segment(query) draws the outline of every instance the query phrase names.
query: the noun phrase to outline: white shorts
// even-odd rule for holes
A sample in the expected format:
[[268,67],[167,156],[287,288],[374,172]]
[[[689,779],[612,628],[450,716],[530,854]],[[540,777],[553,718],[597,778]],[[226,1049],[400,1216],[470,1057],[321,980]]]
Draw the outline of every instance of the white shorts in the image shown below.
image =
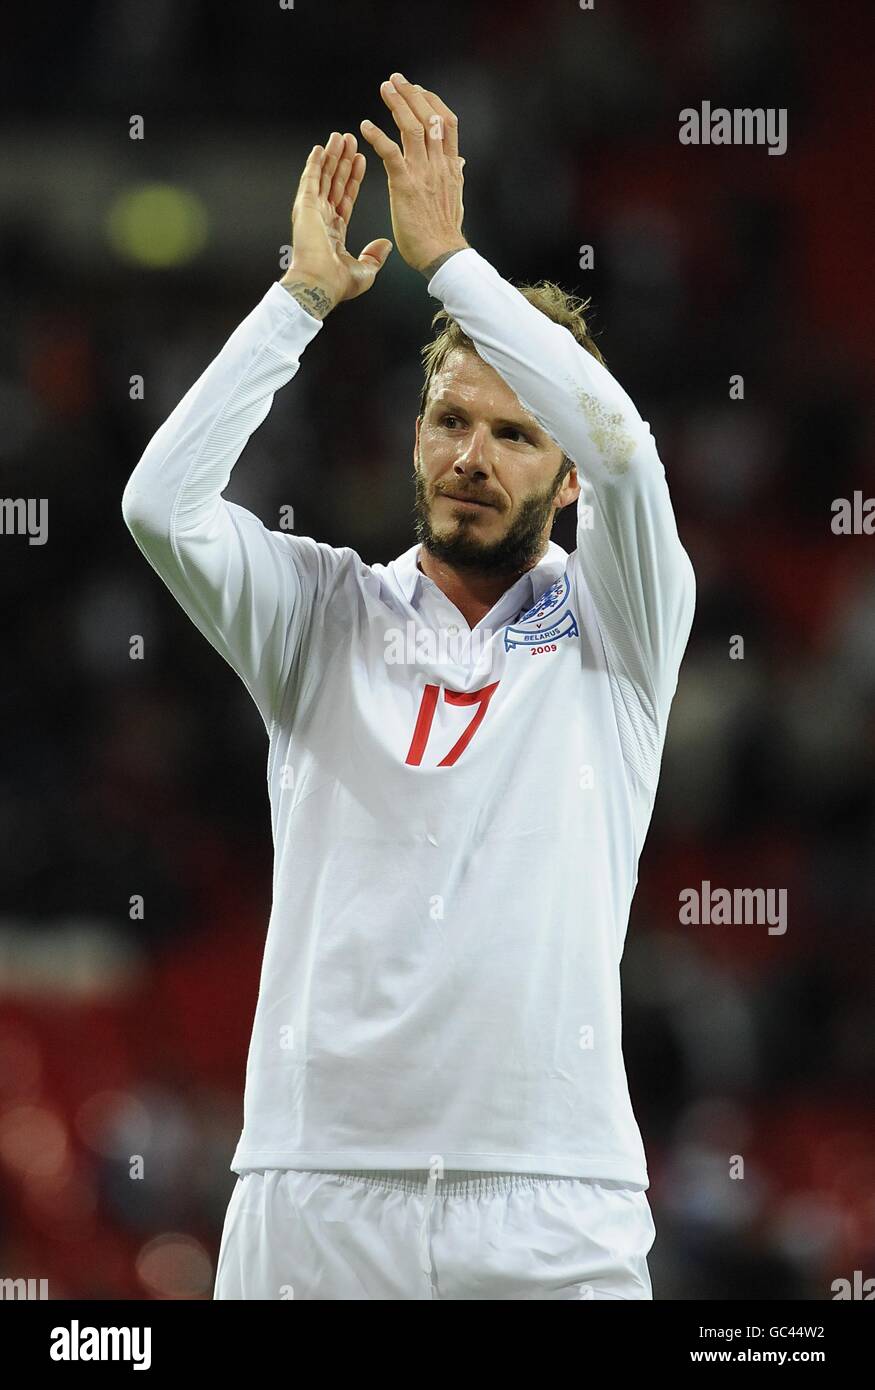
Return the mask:
[[273,1169],[247,1172],[238,1178],[226,1213],[213,1296],[218,1300],[406,1300],[653,1299],[646,1259],[656,1233],[645,1191],[613,1182],[543,1175],[448,1171],[439,1179],[425,1171],[310,1171]]

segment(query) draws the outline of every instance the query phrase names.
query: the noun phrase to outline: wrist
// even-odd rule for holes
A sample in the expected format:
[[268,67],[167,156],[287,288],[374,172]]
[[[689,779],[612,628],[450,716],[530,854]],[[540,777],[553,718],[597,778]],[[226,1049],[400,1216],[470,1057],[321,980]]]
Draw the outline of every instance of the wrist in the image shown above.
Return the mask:
[[291,267],[278,283],[300,304],[303,309],[317,319],[322,320],[335,308],[338,301],[331,295],[324,285],[313,277],[302,274]]
[[446,245],[441,249],[430,253],[427,262],[417,267],[419,271],[427,280],[431,279],[443,263],[460,250],[470,249],[469,244],[463,237],[451,245]]

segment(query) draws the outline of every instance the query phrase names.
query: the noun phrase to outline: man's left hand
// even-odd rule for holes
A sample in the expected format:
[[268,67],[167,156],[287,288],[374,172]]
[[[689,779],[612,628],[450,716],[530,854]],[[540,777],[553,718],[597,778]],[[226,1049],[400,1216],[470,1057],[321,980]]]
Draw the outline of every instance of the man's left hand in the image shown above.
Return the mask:
[[395,244],[406,263],[423,274],[448,253],[469,246],[462,233],[464,160],[458,156],[457,117],[437,95],[409,82],[398,72],[381,85],[381,96],[392,113],[401,135],[403,149],[368,119],[361,123],[361,132],[383,162],[387,175]]

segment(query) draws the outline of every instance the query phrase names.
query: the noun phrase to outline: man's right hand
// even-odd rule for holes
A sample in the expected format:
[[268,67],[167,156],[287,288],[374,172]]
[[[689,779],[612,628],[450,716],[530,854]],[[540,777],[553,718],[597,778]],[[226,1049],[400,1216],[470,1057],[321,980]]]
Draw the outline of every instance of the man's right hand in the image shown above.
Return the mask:
[[292,211],[292,263],[280,281],[308,312],[321,319],[343,300],[355,298],[369,289],[392,249],[392,242],[385,238],[370,242],[356,259],[346,250],[345,241],[348,224],[366,169],[365,156],[356,152],[357,141],[353,134],[333,132],[325,148],[315,145],[308,158],[299,185]]

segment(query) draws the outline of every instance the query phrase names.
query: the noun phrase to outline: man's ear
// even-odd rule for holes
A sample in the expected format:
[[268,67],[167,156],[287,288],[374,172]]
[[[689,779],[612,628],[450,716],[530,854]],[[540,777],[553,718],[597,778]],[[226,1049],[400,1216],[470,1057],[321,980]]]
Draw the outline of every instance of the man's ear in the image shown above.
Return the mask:
[[576,467],[573,465],[564,479],[556,498],[557,508],[557,513],[578,499],[581,491],[581,486]]
[[416,467],[418,462],[420,428],[422,419],[422,415],[417,415],[415,423],[415,433],[414,456],[414,467]]

